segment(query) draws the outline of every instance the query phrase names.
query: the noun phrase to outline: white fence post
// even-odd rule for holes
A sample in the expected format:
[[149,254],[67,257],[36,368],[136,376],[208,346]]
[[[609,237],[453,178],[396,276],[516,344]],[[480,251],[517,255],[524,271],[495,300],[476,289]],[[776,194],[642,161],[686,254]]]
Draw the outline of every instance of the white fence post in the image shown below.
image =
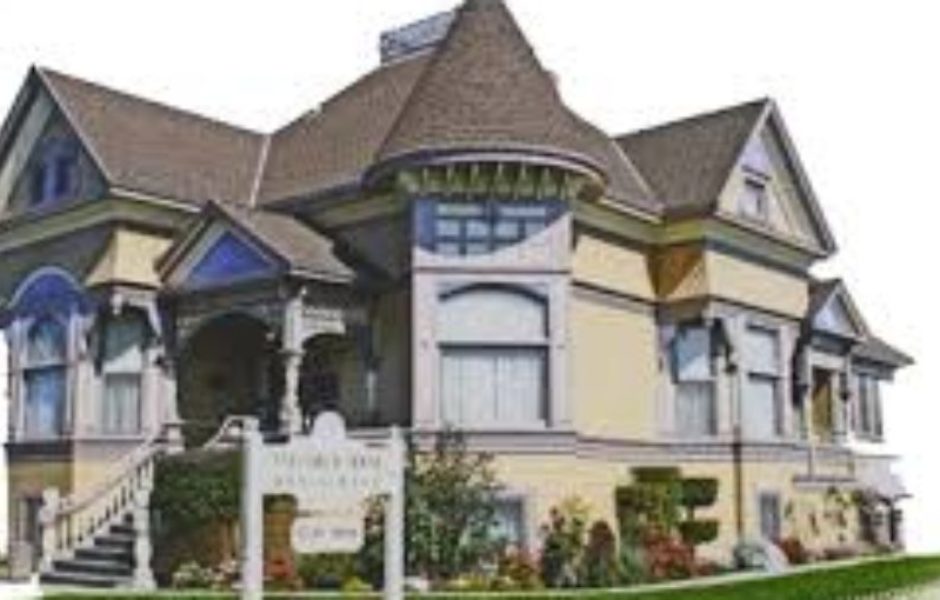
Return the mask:
[[262,563],[263,543],[263,496],[261,488],[259,463],[262,449],[262,443],[257,418],[245,418],[243,422],[242,489],[242,505],[241,509],[242,527],[242,551],[241,596],[242,600],[261,600],[263,593],[263,567]]
[[390,469],[395,475],[386,504],[385,517],[384,578],[385,589],[384,600],[402,600],[404,583],[404,527],[405,495],[403,471],[405,455],[405,449],[400,429],[394,425],[390,432],[388,451],[390,455]]
[[156,585],[151,567],[152,549],[150,510],[150,500],[153,488],[152,473],[154,467],[152,464],[145,467],[146,471],[143,475],[144,480],[135,492],[136,496],[134,500],[133,521],[135,531],[134,550],[135,563],[134,580],[134,588],[144,590],[156,589]]

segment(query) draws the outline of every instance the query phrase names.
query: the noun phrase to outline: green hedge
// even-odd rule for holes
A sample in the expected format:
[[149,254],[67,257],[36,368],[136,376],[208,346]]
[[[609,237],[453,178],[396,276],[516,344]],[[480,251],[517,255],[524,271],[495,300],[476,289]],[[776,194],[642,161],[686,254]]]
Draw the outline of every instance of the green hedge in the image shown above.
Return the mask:
[[[940,557],[911,557],[895,560],[884,560],[848,566],[805,571],[786,576],[710,585],[705,582],[700,586],[658,591],[632,592],[582,590],[576,591],[494,594],[434,594],[423,597],[435,600],[467,600],[474,597],[503,600],[537,600],[541,598],[583,598],[595,600],[736,600],[851,600],[940,581]],[[114,593],[97,596],[111,600],[139,600],[149,597],[183,600],[236,599],[236,595],[205,593],[126,594]],[[97,597],[91,594],[49,594],[44,597],[60,600]],[[266,598],[325,598],[323,594],[297,595],[267,594]],[[341,598],[379,597],[375,595],[352,594]]]

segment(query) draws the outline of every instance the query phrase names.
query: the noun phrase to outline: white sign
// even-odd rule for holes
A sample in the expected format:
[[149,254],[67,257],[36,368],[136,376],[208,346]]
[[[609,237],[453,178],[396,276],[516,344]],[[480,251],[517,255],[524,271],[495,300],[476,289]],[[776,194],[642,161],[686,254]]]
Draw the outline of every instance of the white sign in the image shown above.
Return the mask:
[[313,438],[296,438],[281,446],[273,445],[264,447],[261,459],[261,484],[265,494],[278,495],[294,495],[303,505],[320,500],[334,502],[340,499],[357,500],[372,495],[387,493],[393,478],[384,449],[369,448],[363,444],[347,440],[339,443],[322,443]]
[[364,525],[362,515],[343,515],[329,514],[316,517],[299,517],[295,519],[291,529],[291,544],[294,550],[300,553],[310,554],[317,553],[354,553],[360,549],[364,542]]
[[296,519],[291,528],[291,545],[300,553],[339,552],[353,553],[362,546],[364,539],[363,501],[370,496],[382,494],[385,498],[385,600],[403,599],[404,554],[404,444],[399,430],[393,427],[380,449],[347,438],[343,419],[337,413],[325,413],[316,418],[311,436],[294,436],[285,444],[264,444],[255,419],[244,419],[242,527],[243,535],[242,600],[260,600],[263,595],[262,543],[263,533],[263,498],[265,494],[295,496],[304,515]]

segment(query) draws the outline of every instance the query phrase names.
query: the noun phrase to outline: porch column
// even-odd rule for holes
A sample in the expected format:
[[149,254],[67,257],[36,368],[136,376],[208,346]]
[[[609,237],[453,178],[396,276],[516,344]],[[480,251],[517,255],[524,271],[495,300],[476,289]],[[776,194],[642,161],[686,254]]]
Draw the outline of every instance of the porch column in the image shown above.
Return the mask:
[[161,370],[160,394],[161,398],[161,424],[165,429],[167,442],[171,452],[183,449],[183,436],[181,428],[182,424],[178,410],[178,395],[176,360],[175,356],[168,348],[164,347],[162,355],[158,360]]
[[285,304],[284,311],[281,352],[284,366],[284,389],[280,407],[280,427],[284,433],[294,433],[302,431],[302,412],[300,406],[299,387],[303,353],[303,288],[292,293]]

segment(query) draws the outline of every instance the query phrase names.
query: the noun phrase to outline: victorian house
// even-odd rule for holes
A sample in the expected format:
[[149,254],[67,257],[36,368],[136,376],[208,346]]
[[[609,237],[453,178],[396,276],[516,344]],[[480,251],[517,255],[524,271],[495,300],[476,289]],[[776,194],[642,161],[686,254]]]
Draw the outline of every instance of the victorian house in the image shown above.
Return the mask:
[[[11,552],[20,569],[38,568],[52,581],[147,583],[145,519],[139,514],[155,455],[208,444],[230,415],[257,415],[267,431],[298,432],[320,409],[336,409],[361,433],[398,423],[421,437],[450,426],[464,430],[472,447],[493,452],[504,489],[497,515],[505,535],[534,549],[550,507],[572,494],[584,498],[595,516],[615,522],[613,490],[638,466],[673,465],[720,481],[718,503],[706,512],[721,521],[720,536],[706,551],[725,558],[738,541],[796,536],[817,549],[847,543],[900,544],[900,487],[878,447],[883,437],[881,385],[911,360],[879,338],[842,281],[814,279],[811,268],[837,248],[777,104],[766,98],[621,135],[607,134],[569,109],[502,0],[468,0],[454,10],[381,35],[381,64],[317,107],[272,133],[250,131],[37,66],[29,72],[0,133],[0,319],[10,351],[9,473]],[[839,526],[814,519],[834,490],[864,493],[878,508]],[[108,536],[134,544],[137,566],[102,572],[82,568],[100,561]]]

